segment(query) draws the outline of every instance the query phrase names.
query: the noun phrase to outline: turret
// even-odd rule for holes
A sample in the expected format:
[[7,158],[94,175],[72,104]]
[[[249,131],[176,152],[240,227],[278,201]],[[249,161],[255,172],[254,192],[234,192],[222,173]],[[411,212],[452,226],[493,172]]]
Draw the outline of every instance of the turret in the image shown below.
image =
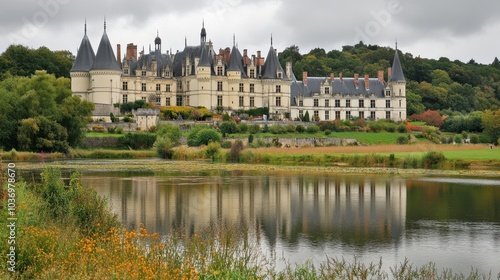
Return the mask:
[[75,95],[77,95],[86,100],[90,100],[88,94],[91,87],[91,81],[89,72],[94,62],[95,56],[91,43],[87,36],[87,26],[85,22],[84,35],[77,53],[76,59],[74,64],[70,71],[71,81],[71,89]]

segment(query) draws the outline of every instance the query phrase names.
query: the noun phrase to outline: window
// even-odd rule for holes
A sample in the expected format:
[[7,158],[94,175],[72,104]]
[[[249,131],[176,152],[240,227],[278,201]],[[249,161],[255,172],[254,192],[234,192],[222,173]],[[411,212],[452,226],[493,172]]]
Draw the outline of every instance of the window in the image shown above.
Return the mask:
[[170,97],[167,97],[166,100],[166,106],[171,106],[171,104]]
[[399,96],[403,95],[402,94],[402,89],[399,89]]
[[254,84],[250,84],[250,93],[254,93],[255,91],[255,85]]
[[370,114],[370,119],[372,120],[376,120],[376,113],[373,111],[371,111]]
[[254,97],[250,97],[250,107],[255,107],[255,101]]
[[250,71],[250,78],[255,78],[255,71],[256,70],[252,69]]
[[386,108],[391,108],[391,104],[390,100],[386,100]]
[[125,69],[124,70],[124,75],[129,75],[129,69],[127,68]]
[[335,107],[339,108],[340,106],[340,100],[335,100]]
[[144,101],[147,101],[147,98],[143,96],[143,97],[140,98]]
[[351,107],[351,100],[346,100],[346,107],[349,108]]
[[158,94],[155,99],[155,103],[160,104],[161,104],[161,98]]
[[186,91],[189,91],[190,89],[190,83],[188,80],[186,83]]
[[222,76],[223,75],[223,71],[221,70],[223,70],[222,66],[218,66],[217,69],[217,76]]
[[327,98],[325,101],[325,107],[329,107],[329,101]]
[[244,92],[244,85],[245,84],[241,83],[239,85],[239,92]]
[[359,108],[364,108],[364,100],[359,100]]
[[281,85],[276,85],[276,93],[281,93]]
[[299,106],[302,106],[300,107],[304,106],[303,101],[303,99],[300,99],[299,102]]
[[375,100],[370,100],[370,106],[371,108],[375,108]]
[[128,82],[123,82],[122,89],[124,90],[128,90]]
[[390,90],[386,90],[386,96],[390,96],[391,94]]
[[223,85],[222,81],[218,81],[217,84],[217,91],[222,91],[223,89]]
[[277,107],[281,107],[281,97],[276,97],[276,105]]
[[330,88],[329,87],[325,87],[324,92],[326,94],[330,94]]
[[223,105],[223,100],[221,95],[218,95],[217,98],[217,106],[223,106],[222,103]]
[[282,79],[282,73],[280,72],[277,73],[278,79]]
[[301,118],[302,119],[304,115],[303,110],[299,110],[299,118]]
[[318,99],[314,99],[314,105],[312,106],[316,107],[319,107],[319,100]]
[[390,119],[391,117],[391,112],[390,111],[386,111],[386,119]]
[[340,119],[340,111],[335,111],[335,119]]
[[364,116],[364,112],[362,111],[359,112],[359,117],[360,119],[364,119],[365,117]]
[[180,92],[182,91],[183,87],[182,88],[182,83],[180,80],[177,84],[177,91]]
[[319,111],[315,110],[313,113],[314,118],[315,120],[319,120]]
[[122,100],[123,104],[129,103],[128,102],[128,96],[129,95],[125,94],[122,96]]
[[161,84],[156,84],[156,90],[157,92],[161,91]]
[[165,91],[167,92],[171,92],[171,86],[172,85],[168,84],[167,83]]
[[182,97],[181,95],[177,95],[176,98],[176,106],[182,106]]
[[147,72],[144,70],[142,70],[141,74],[142,76],[146,76]]
[[244,98],[245,97],[241,96],[239,98],[239,107],[244,107]]
[[142,92],[146,91],[146,83],[142,83],[141,86],[141,91],[144,91]]
[[325,120],[329,120],[329,111],[325,111]]
[[402,107],[402,102],[403,101],[399,100],[399,107]]
[[167,71],[165,74],[166,77],[170,77],[170,71]]
[[346,111],[346,118],[347,120],[351,119],[351,111]]

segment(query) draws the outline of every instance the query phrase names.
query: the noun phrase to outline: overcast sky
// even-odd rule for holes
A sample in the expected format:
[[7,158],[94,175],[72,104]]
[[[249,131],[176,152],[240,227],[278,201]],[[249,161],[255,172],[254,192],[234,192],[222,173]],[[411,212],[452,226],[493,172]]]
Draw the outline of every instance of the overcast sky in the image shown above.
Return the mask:
[[240,51],[247,48],[250,55],[261,49],[266,56],[273,34],[273,47],[281,51],[288,46],[297,45],[302,53],[307,53],[313,48],[323,48],[327,51],[334,49],[341,50],[343,45],[353,45],[362,40],[366,43],[393,47],[397,37],[399,50],[427,58],[447,57],[467,62],[472,58],[481,63],[490,64],[495,57],[500,57],[500,0],[459,1],[449,0],[360,0],[356,1],[316,0],[185,0],[179,1],[157,0],[142,1],[120,0],[3,0],[0,12],[0,53],[13,43],[21,44],[34,48],[45,46],[53,50],[69,50],[76,53],[84,33],[84,23],[86,18],[89,38],[96,52],[103,30],[103,21],[106,16],[108,36],[116,51],[116,44],[122,44],[122,55],[127,43],[137,44],[139,51],[143,47],[148,51],[150,44],[154,45],[157,29],[162,40],[162,50],[183,50],[186,37],[188,45],[197,45],[200,41],[200,31],[203,18],[207,32],[207,39],[213,41],[215,49],[233,46],[233,33]]

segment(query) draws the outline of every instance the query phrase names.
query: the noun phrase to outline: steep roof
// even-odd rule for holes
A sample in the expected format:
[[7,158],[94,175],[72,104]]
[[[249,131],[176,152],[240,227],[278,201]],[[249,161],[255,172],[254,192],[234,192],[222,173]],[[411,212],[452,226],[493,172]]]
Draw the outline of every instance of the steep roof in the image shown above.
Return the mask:
[[278,79],[277,72],[280,71],[283,73],[283,79],[287,79],[286,75],[282,68],[280,63],[279,62],[277,55],[273,47],[274,46],[271,46],[266,59],[262,72],[262,78],[265,79]]
[[94,62],[90,70],[116,70],[121,71],[121,68],[116,59],[113,49],[111,45],[108,37],[106,33],[106,28],[105,28],[95,57]]
[[229,60],[229,64],[227,70],[228,71],[240,71],[241,73],[241,77],[247,77],[245,69],[243,63],[243,58],[236,46],[233,46],[230,56]]
[[397,47],[396,49],[394,59],[393,61],[391,77],[389,78],[389,82],[406,82],[403,72],[399,57]]
[[72,68],[71,68],[70,72],[88,72],[91,68],[93,64],[95,58],[95,54],[93,50],[92,46],[87,36],[86,31],[86,26],[85,29],[85,33],[80,45],[76,58]]
[[202,52],[201,50],[200,60],[198,66],[210,67],[211,66],[210,61],[209,53],[208,48],[209,47],[205,45],[203,46],[202,47]]

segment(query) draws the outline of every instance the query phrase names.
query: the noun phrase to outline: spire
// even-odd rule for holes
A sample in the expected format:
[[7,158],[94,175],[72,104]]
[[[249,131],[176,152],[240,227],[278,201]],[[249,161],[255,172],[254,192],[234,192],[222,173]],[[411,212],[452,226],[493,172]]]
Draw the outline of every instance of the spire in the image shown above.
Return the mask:
[[187,47],[187,36],[185,36],[185,47]]
[[106,17],[104,17],[104,32],[106,32]]
[[234,48],[236,44],[235,41],[235,33],[233,33],[233,46]]
[[204,26],[204,18],[202,21],[202,27],[200,35],[200,41],[201,45],[205,44],[206,42],[206,30]]
[[397,44],[397,40],[396,42],[396,46],[394,58],[392,68],[391,78],[390,76],[388,82],[406,82],[403,72],[398,53]]
[[92,65],[91,70],[114,70],[121,71],[121,67],[118,63],[112,47],[108,37],[106,33],[106,19],[104,22],[104,30],[94,61]]
[[273,45],[273,37],[271,32],[271,48]]
[[87,34],[87,25],[86,16],[85,18],[84,33],[85,37]]
[[95,54],[90,41],[87,36],[86,19],[85,21],[84,36],[78,49],[76,59],[74,64],[70,71],[71,72],[88,72],[91,68],[94,62]]

